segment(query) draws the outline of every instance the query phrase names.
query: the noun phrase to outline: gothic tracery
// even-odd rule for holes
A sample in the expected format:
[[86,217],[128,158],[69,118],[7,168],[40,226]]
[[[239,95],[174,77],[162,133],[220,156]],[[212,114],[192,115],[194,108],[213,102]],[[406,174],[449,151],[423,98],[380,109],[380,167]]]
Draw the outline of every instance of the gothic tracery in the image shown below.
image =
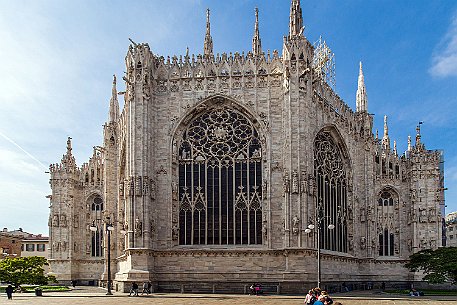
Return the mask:
[[[314,160],[315,176],[317,184],[317,217],[322,219],[322,223],[320,235],[321,239],[321,248],[341,252],[347,252],[347,238],[348,232],[346,220],[347,202],[347,181],[346,172],[340,150],[333,140],[330,133],[322,132],[317,135],[314,145]],[[335,228],[331,230],[326,229],[330,224],[334,224]]]
[[204,113],[192,121],[185,131],[179,149],[179,213],[180,217],[179,244],[262,244],[262,175],[261,146],[258,134],[251,122],[242,114],[227,107],[221,107]]

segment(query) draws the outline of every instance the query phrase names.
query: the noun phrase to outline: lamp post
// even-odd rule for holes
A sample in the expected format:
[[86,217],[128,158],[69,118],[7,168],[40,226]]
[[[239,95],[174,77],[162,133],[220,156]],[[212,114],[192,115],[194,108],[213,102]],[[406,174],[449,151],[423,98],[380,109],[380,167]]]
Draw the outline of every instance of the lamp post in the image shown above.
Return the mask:
[[[321,257],[320,246],[320,231],[322,227],[322,222],[324,218],[328,217],[330,216],[327,216],[323,215],[323,209],[321,204],[318,205],[315,221],[317,226],[317,227],[313,224],[309,224],[307,228],[305,229],[305,233],[309,234],[310,233],[314,230],[315,233],[316,231],[317,245],[317,287],[319,287],[320,289],[321,279],[321,262],[320,255]],[[334,224],[330,223],[327,227],[327,229],[332,230],[336,227],[335,226]]]
[[[110,217],[106,217],[106,220],[104,224],[105,226],[105,230],[107,234],[107,287],[108,291],[107,291],[106,295],[112,295],[111,288],[111,270],[110,241],[110,237],[111,233],[114,229],[113,225],[110,220]],[[94,221],[90,228],[91,231],[96,232],[98,229],[95,224]]]

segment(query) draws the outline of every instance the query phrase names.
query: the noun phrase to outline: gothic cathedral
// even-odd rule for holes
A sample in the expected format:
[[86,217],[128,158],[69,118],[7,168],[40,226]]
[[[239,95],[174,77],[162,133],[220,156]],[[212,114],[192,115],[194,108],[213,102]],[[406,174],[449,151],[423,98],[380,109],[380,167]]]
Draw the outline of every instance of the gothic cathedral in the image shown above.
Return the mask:
[[[407,152],[398,154],[395,141],[391,147],[386,116],[382,139],[372,132],[373,119],[368,110],[367,96],[361,64],[354,112],[334,91],[329,77],[327,49],[313,46],[304,35],[300,0],[291,0],[289,34],[284,37],[282,54],[262,51],[257,12],[251,52],[214,55],[208,10],[203,54],[166,58],[152,53],[148,44],[131,43],[126,56],[125,92],[117,92],[115,76],[102,146],[96,146],[89,161],[78,167],[72,154],[71,137],[67,142],[67,150],[60,163],[50,165],[51,205],[49,221],[51,272],[62,282],[77,280],[81,283],[107,285],[107,253],[111,254],[111,276],[115,289],[125,292],[133,282],[151,281],[156,291],[241,292],[254,281],[274,286],[277,292],[302,292],[304,286],[315,287],[318,276],[324,285],[386,281],[405,282],[420,279],[402,267],[409,256],[420,249],[441,247],[444,206],[442,152],[425,149],[418,124],[414,143],[409,139]],[[118,94],[124,95],[124,107],[119,111]]]

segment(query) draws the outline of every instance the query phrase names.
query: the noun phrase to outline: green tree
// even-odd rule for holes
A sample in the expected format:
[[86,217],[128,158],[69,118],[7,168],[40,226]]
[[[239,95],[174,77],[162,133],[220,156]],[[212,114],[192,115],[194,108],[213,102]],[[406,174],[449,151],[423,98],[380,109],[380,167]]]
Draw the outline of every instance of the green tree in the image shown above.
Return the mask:
[[43,266],[48,264],[46,259],[43,257],[32,256],[34,257],[28,257],[6,258],[0,261],[0,282],[7,282],[11,283],[16,287],[23,284],[40,285],[45,285],[49,282],[56,282],[55,276],[48,276],[44,275],[44,271]]
[[435,250],[427,249],[416,253],[410,256],[410,261],[404,266],[413,272],[422,271],[426,274],[423,279],[431,283],[442,283],[448,281],[455,283],[457,282],[457,247],[442,247]]

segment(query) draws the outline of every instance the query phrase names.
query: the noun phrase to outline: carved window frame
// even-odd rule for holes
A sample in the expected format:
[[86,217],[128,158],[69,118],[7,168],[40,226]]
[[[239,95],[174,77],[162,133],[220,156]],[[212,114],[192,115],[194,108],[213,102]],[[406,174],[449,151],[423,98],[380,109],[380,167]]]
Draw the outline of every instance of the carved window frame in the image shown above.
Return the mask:
[[397,192],[390,187],[384,187],[378,194],[377,205],[377,221],[378,243],[378,255],[382,257],[393,256],[398,256],[399,252],[399,243],[398,236],[399,217],[400,213],[398,212],[399,204],[399,196]]
[[[314,141],[314,171],[316,186],[316,217],[321,220],[320,233],[320,245],[321,249],[346,253],[348,252],[348,237],[350,229],[347,220],[349,192],[348,181],[348,167],[346,163],[345,156],[332,135],[330,131],[321,131],[317,135]],[[328,229],[329,224],[336,226],[332,230]]]
[[104,202],[102,196],[96,193],[91,195],[88,199],[88,205],[90,212],[90,218],[89,220],[91,225],[94,224],[98,228],[97,231],[90,231],[90,257],[101,257],[104,255],[103,250],[103,231],[102,218],[104,206]]
[[[231,103],[215,103],[191,117],[177,144],[174,159],[177,164],[176,168],[178,181],[178,220],[179,232],[177,237],[179,245],[259,245],[263,243],[263,219],[264,191],[262,187],[264,172],[262,156],[263,150],[258,128],[250,117],[240,109],[236,109]],[[226,179],[224,184],[219,182],[220,178]]]

